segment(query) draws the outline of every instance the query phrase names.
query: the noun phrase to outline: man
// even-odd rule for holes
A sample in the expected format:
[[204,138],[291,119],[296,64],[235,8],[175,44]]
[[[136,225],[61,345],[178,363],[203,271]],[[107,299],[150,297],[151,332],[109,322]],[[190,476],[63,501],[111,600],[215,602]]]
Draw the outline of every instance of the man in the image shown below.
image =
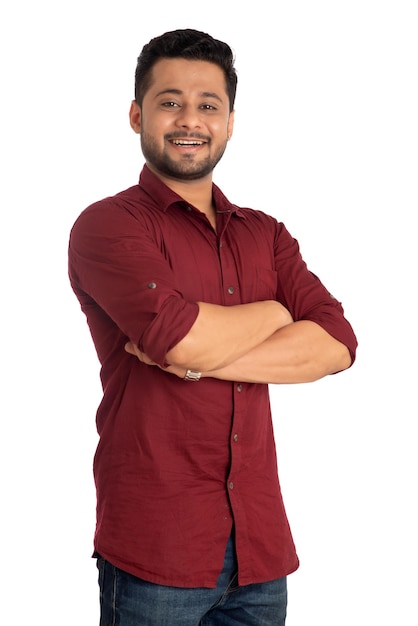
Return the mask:
[[87,319],[102,368],[103,399],[96,414],[100,439],[93,464],[97,491],[97,521],[95,545],[101,595],[101,625],[140,626],[284,625],[286,613],[286,577],[299,566],[282,499],[277,470],[267,383],[299,383],[312,381],[350,367],[355,357],[356,339],[339,303],[307,269],[295,241],[283,225],[262,212],[232,205],[212,181],[212,174],[232,134],[237,79],[230,46],[194,30],[176,30],[150,40],[138,58],[135,81],[135,99],[130,108],[130,125],[140,136],[145,163],[138,185],[91,205],[80,216],[72,229],[69,248],[70,281]]

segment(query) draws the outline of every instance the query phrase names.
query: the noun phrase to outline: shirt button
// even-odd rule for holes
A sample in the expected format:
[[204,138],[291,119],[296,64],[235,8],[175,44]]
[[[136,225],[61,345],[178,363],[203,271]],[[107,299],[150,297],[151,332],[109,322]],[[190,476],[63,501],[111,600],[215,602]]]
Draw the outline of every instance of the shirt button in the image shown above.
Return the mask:
[[232,490],[233,490],[234,486],[233,482],[231,482],[233,481],[229,482],[229,489]]
[[158,286],[157,285],[155,282],[152,282],[148,283],[148,288],[153,289],[154,289]]
[[237,390],[238,392],[242,392],[242,384],[238,384],[237,386]]
[[233,286],[229,286],[231,287],[228,287],[228,292],[231,296],[233,294],[235,290]]
[[238,434],[234,434],[233,439],[234,442],[237,442],[238,440]]

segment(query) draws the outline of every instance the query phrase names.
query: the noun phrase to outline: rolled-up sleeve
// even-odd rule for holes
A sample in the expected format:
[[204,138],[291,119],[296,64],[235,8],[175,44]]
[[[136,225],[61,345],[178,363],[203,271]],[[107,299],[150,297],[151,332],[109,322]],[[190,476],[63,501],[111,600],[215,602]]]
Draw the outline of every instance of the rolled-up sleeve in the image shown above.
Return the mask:
[[309,320],[315,322],[336,339],[348,347],[353,364],[356,356],[357,340],[351,325],[345,317],[343,306],[326,288],[316,275],[309,270],[301,255],[298,243],[290,234],[283,224],[278,224],[275,246],[275,262],[278,275],[278,298],[290,311],[295,321],[302,320]]
[[85,312],[95,306],[99,307],[127,337],[159,365],[165,366],[165,354],[188,333],[198,314],[198,305],[185,299],[175,281],[169,264],[146,222],[113,200],[101,201],[89,207],[79,216],[71,231],[69,245],[69,275],[72,286]]

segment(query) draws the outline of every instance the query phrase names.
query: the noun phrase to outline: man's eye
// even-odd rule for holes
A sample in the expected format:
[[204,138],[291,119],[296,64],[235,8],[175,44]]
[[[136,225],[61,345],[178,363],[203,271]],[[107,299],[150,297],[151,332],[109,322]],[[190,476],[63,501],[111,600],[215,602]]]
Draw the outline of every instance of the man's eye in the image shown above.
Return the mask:
[[208,104],[204,104],[200,106],[202,107],[201,108],[205,110],[217,110],[215,109],[217,108],[212,105]]
[[166,102],[162,103],[162,105],[163,107],[172,108],[179,106],[178,104],[172,101],[168,101],[170,102]]

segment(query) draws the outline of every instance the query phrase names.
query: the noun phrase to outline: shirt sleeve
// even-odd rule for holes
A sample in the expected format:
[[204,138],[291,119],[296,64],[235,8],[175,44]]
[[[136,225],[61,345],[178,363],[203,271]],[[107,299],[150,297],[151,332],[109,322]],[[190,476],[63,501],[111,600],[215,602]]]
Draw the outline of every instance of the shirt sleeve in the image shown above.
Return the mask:
[[73,288],[87,317],[89,308],[98,306],[129,339],[158,364],[165,367],[165,354],[188,333],[198,314],[198,304],[185,300],[175,281],[168,262],[158,244],[155,235],[140,216],[134,215],[113,198],[95,203],[82,213],[72,228],[69,245],[69,277]]
[[329,292],[316,275],[309,270],[301,255],[298,242],[292,237],[283,224],[278,224],[275,245],[275,263],[278,276],[278,298],[290,311],[295,321],[302,320],[309,320],[315,322],[323,328],[332,336],[347,346],[353,363],[355,359],[357,346],[357,340],[351,325],[345,317],[342,304]]

